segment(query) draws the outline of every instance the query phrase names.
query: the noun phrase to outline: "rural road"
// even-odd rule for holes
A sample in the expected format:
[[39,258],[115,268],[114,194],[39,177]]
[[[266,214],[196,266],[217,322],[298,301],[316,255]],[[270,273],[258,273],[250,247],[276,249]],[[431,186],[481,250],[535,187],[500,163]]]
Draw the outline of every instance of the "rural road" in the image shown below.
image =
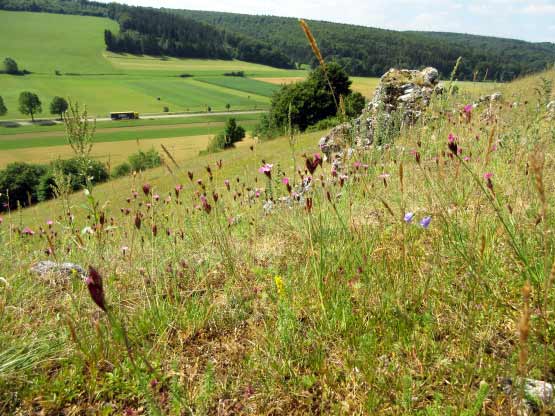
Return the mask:
[[[257,114],[266,112],[266,110],[248,110],[244,111],[236,111],[214,112],[190,113],[178,113],[166,114],[162,113],[156,114],[140,114],[140,119],[153,119],[176,118],[182,118],[199,117],[219,115],[232,115],[253,114]],[[33,123],[26,119],[18,119],[9,121],[8,120],[0,121],[0,123],[5,122],[16,122],[23,126],[29,125],[33,125]],[[57,119],[39,119],[35,122],[46,121],[51,121],[55,123],[61,124],[61,121]],[[107,117],[103,117],[99,118],[96,118],[96,121],[111,121],[111,118]],[[94,116],[89,119],[93,120]]]

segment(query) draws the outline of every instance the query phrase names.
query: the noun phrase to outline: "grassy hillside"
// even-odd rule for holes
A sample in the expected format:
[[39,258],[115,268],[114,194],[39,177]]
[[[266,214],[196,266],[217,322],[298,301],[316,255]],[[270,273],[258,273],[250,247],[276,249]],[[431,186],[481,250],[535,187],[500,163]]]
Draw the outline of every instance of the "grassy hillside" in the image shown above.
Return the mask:
[[[54,75],[54,71],[58,70],[63,73],[96,74],[116,73],[120,72],[102,56],[105,49],[103,33],[105,29],[116,30],[118,26],[116,22],[106,18],[65,15],[22,12],[0,11],[0,36],[4,40],[0,48],[0,59],[9,56],[16,60],[21,69],[25,69],[35,74],[41,74]],[[4,87],[4,77],[1,83]]]
[[[505,101],[473,110],[470,119],[461,112],[472,96],[433,102],[426,124],[405,130],[391,146],[355,153],[337,175],[326,162],[311,175],[304,170],[306,154],[315,153],[320,133],[285,138],[171,164],[171,173],[163,167],[96,187],[88,197],[81,193],[4,215],[0,224],[0,331],[0,413],[199,414],[221,414],[516,415],[523,395],[516,386],[514,395],[506,395],[500,380],[522,377],[553,381],[555,357],[553,318],[555,313],[554,272],[555,181],[551,156],[555,151],[555,131],[545,112],[545,99],[533,91],[542,84],[537,77],[502,86]],[[95,267],[102,278],[103,298],[92,288],[96,305],[79,275],[37,277],[28,270],[33,263],[46,258]],[[292,202],[283,177],[295,188],[310,175],[312,183],[299,202]],[[262,163],[272,163],[269,176],[259,172]],[[449,134],[456,136],[457,151],[449,143]],[[543,75],[555,82],[555,71]]]

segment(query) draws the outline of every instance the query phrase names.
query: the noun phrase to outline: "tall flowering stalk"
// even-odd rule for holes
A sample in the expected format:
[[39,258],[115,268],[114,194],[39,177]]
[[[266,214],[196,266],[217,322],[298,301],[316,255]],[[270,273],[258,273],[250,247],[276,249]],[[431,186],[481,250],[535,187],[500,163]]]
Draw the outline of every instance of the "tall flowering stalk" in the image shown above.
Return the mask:
[[328,75],[327,68],[325,61],[317,44],[316,40],[313,35],[308,25],[305,20],[301,19],[300,18],[299,22],[302,29],[305,34],[310,45],[323,70],[324,74],[332,95],[336,109],[340,108],[332,85]]

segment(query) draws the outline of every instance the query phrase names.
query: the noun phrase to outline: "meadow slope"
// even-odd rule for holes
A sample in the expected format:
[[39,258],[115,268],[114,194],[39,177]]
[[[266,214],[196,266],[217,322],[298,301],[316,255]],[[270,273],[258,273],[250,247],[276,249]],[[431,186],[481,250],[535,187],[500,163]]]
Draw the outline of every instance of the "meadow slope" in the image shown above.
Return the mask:
[[[311,163],[320,133],[283,138],[175,163],[95,187],[88,193],[70,195],[17,212],[4,213],[0,225],[0,413],[13,414],[257,414],[516,415],[522,395],[518,388],[519,375],[553,382],[555,373],[554,280],[555,129],[544,108],[550,92],[537,76],[501,86],[504,100],[491,106],[480,106],[465,117],[463,108],[472,97],[461,95],[435,100],[419,125],[404,129],[394,142],[352,155],[340,172]],[[79,275],[37,277],[28,268],[43,259],[75,262],[93,269],[86,284]],[[512,379],[517,390],[508,396],[501,387],[504,378]],[[555,82],[554,70],[541,75]]]

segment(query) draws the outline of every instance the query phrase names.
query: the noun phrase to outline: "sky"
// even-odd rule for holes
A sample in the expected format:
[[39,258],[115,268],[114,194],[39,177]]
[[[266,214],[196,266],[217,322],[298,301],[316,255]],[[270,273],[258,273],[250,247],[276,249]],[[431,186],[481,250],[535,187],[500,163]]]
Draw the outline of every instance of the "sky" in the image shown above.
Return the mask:
[[252,14],[298,17],[398,30],[446,31],[496,36],[542,42],[555,42],[555,0],[262,0],[205,0],[201,1],[189,0],[116,0],[117,2],[135,5],[184,9],[221,11]]

